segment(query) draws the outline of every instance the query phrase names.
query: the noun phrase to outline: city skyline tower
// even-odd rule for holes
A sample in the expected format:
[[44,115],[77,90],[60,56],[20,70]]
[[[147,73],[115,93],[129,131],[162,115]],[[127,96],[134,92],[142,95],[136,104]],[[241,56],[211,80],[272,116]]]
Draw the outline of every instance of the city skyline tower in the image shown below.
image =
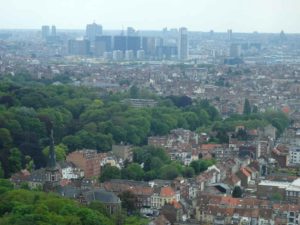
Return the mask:
[[89,41],[94,42],[96,37],[102,35],[102,25],[99,25],[94,22],[95,23],[89,24],[87,24],[86,29],[86,36]]
[[42,38],[46,39],[50,34],[50,27],[47,25],[43,25],[41,29],[42,34]]
[[187,28],[183,27],[182,26],[179,30],[179,34],[178,49],[178,59],[181,60],[187,60],[188,58],[188,32]]

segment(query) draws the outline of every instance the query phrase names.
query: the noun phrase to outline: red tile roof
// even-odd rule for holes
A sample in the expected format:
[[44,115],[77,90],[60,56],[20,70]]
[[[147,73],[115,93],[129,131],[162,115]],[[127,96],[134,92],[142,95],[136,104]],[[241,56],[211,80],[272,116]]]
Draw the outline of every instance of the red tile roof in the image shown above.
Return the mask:
[[245,168],[241,168],[240,170],[242,173],[243,174],[248,177],[252,176],[251,175]]
[[170,187],[162,187],[160,192],[160,196],[163,197],[172,197],[176,194],[172,188]]

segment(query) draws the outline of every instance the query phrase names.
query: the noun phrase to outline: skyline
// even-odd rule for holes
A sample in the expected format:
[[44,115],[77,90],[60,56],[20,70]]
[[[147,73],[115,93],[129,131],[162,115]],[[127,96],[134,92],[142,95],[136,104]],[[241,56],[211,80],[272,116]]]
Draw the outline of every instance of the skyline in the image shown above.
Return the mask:
[[194,0],[185,1],[181,0],[175,0],[171,2],[166,0],[130,0],[126,1],[114,0],[107,2],[103,0],[66,0],[62,1],[58,0],[47,0],[43,1],[33,0],[29,0],[25,2],[18,0],[5,1],[1,5],[2,11],[0,15],[0,29],[38,29],[45,24],[50,25],[54,24],[59,29],[74,29],[84,30],[87,23],[95,22],[102,25],[105,30],[120,30],[128,26],[133,27],[137,30],[160,30],[165,27],[171,28],[186,27],[191,31],[206,31],[213,30],[216,32],[226,32],[228,28],[236,32],[247,33],[255,31],[262,33],[277,33],[283,30],[287,33],[300,33],[300,27],[298,23],[300,20],[300,2],[296,0],[228,0],[224,3],[217,0],[202,0],[198,1]]

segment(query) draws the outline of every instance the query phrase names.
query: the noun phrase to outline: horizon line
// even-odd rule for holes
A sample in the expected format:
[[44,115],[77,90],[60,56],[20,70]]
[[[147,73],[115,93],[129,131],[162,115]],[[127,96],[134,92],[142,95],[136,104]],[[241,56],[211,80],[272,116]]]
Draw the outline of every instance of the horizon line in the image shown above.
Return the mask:
[[[228,30],[231,29],[233,33],[240,34],[256,34],[254,33],[261,34],[280,34],[281,32],[282,31],[286,34],[292,34],[297,35],[295,34],[300,34],[300,32],[286,32],[283,30],[277,31],[278,32],[272,31],[273,32],[261,31],[262,32],[258,31],[254,30],[255,31],[234,31],[233,29],[229,28],[227,30],[223,31],[216,31],[212,29],[207,31],[199,30],[190,30],[186,27],[188,30],[188,32],[210,33],[212,31],[215,33],[227,33]],[[33,31],[40,31],[42,26],[45,26],[43,25],[39,28],[1,28],[0,26],[0,31],[8,31],[19,30],[26,31],[24,30]],[[61,30],[62,31],[85,31],[85,28],[57,28],[56,26],[57,31]],[[163,32],[164,27],[160,29],[136,29],[137,32],[141,31],[162,32]],[[125,30],[120,28],[119,29],[115,29],[111,28],[113,29],[103,29],[103,31],[126,31],[126,28]],[[169,31],[173,29],[178,29],[183,26],[179,26],[179,27],[175,28],[177,27],[168,28],[168,32]],[[50,27],[53,25],[49,25]]]

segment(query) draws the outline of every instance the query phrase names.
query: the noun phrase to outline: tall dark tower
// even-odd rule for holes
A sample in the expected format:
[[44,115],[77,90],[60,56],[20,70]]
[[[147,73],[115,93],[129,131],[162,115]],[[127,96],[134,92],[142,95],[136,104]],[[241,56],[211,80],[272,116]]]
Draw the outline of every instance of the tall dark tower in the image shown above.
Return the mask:
[[53,129],[51,129],[50,139],[49,154],[48,160],[47,162],[47,166],[45,170],[45,181],[44,188],[46,191],[50,191],[54,189],[57,185],[58,187],[60,183],[61,175],[59,169],[57,166],[56,161],[56,156],[54,146]]

